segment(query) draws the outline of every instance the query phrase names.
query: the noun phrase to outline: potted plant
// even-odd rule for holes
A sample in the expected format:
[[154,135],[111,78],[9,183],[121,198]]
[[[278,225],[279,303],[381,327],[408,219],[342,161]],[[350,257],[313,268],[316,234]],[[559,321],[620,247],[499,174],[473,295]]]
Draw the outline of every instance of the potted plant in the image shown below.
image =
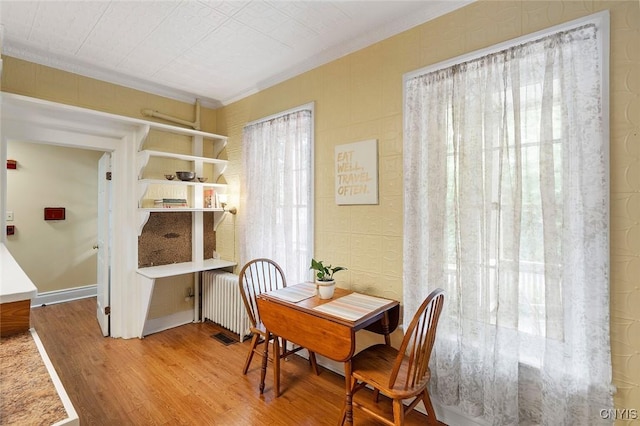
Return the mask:
[[321,299],[330,299],[333,295],[335,287],[335,281],[333,277],[335,272],[348,269],[340,266],[332,267],[332,265],[325,266],[322,261],[318,261],[312,258],[310,269],[316,271],[316,276],[315,280],[319,295]]

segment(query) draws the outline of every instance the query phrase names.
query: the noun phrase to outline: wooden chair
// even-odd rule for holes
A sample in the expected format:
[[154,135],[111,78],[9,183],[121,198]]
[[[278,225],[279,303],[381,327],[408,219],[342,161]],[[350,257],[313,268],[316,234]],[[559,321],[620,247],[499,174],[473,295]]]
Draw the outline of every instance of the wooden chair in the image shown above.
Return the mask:
[[[282,340],[282,344],[277,341],[278,337],[268,332],[260,319],[256,298],[262,293],[286,287],[286,280],[283,271],[279,265],[271,259],[259,258],[250,261],[243,267],[239,275],[239,288],[251,325],[250,329],[253,335],[243,370],[246,376],[255,352],[262,357],[260,393],[264,391],[265,382],[266,366],[269,359],[268,348],[270,341],[274,341],[274,355],[284,359],[304,348],[297,346],[288,350],[286,340]],[[274,386],[276,397],[280,394],[279,386],[280,378],[278,364],[274,362]],[[315,373],[319,374],[315,353],[309,351],[309,361]],[[263,342],[263,348],[260,352],[256,346]]]
[[[386,424],[393,425],[404,425],[404,416],[409,412],[422,400],[427,411],[429,424],[439,425],[427,389],[430,378],[429,360],[435,339],[437,326],[444,302],[444,290],[438,288],[429,295],[416,312],[407,330],[399,350],[385,344],[374,345],[357,354],[352,360],[352,395],[368,385],[374,388],[374,402],[378,402],[378,393],[382,392],[393,400],[393,421],[354,401],[353,406],[358,408]],[[407,408],[403,404],[403,400],[414,398]],[[344,424],[346,413],[343,407],[341,424]]]

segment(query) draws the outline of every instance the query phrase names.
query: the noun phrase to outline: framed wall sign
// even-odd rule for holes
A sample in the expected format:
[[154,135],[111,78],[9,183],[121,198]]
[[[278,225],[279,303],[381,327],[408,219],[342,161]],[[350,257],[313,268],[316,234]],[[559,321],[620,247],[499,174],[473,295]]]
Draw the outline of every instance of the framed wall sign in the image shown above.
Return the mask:
[[378,159],[377,140],[373,139],[335,146],[335,190],[336,204],[341,205],[368,204],[378,204]]

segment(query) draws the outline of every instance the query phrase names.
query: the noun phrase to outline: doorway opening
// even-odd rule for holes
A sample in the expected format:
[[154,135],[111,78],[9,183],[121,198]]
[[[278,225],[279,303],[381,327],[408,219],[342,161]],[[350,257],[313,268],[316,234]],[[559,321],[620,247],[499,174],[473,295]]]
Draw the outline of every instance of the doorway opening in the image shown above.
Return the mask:
[[[97,295],[101,310],[108,306],[109,268],[108,255],[110,210],[100,204],[108,203],[110,191],[100,190],[100,165],[103,157],[109,158],[110,154],[102,151],[75,146],[62,146],[37,142],[26,142],[14,140],[7,143],[7,157],[17,160],[18,168],[7,172],[6,203],[6,216],[14,226],[15,234],[6,237],[5,244],[25,272],[38,288],[38,297],[32,301],[34,305],[57,303]],[[65,209],[65,220],[44,220],[43,207],[61,207]],[[104,319],[101,327],[103,335],[109,335],[108,318],[103,314]]]

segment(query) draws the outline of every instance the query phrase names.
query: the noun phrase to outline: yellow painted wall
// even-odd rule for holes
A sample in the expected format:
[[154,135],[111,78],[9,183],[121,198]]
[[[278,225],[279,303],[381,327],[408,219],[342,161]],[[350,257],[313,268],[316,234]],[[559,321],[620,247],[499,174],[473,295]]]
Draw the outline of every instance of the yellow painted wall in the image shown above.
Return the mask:
[[[339,285],[395,298],[402,299],[402,75],[406,72],[605,9],[611,12],[610,96],[611,116],[611,317],[613,375],[618,391],[615,398],[616,408],[640,409],[640,194],[640,13],[638,1],[481,1],[330,63],[216,111],[203,110],[204,130],[231,136],[226,154],[231,162],[224,175],[235,194],[229,202],[237,205],[240,185],[242,127],[247,122],[312,101],[316,102],[315,198],[316,228],[315,256],[350,267],[338,277]],[[5,57],[1,90],[141,118],[140,108],[154,108],[171,115],[191,117],[193,106],[156,96]],[[335,145],[373,138],[379,141],[380,206],[336,206],[334,201],[333,150]],[[223,258],[237,259],[237,236],[247,217],[241,207],[238,216],[225,221],[217,230],[217,246]],[[627,426],[639,422],[618,422]]]
[[[3,56],[3,68],[1,85],[2,91],[61,103],[130,117],[168,124],[172,124],[162,120],[146,117],[141,114],[141,110],[147,108],[157,110],[165,114],[181,118],[190,121],[194,119],[194,105],[174,100],[129,88],[74,74],[11,57]],[[216,125],[216,114],[212,109],[202,107],[201,112],[202,131],[215,133]]]
[[[97,242],[98,162],[103,152],[23,142],[8,142],[7,157],[18,161],[18,169],[7,171],[7,210],[13,212],[14,220],[6,223],[16,226],[16,234],[6,237],[6,246],[18,263],[38,289],[38,293],[68,289],[96,284],[97,274],[97,251],[93,247]],[[66,207],[65,221],[43,221],[43,207]]]
[[[610,98],[611,108],[611,310],[612,351],[614,381],[618,389],[614,404],[619,408],[640,409],[640,76],[640,14],[638,1],[615,2],[569,1],[481,1],[313,70],[223,108],[218,112],[218,131],[230,137],[228,152],[232,163],[225,173],[231,184],[239,188],[242,126],[246,123],[312,101],[316,105],[315,162],[315,257],[349,267],[349,271],[339,273],[338,285],[402,300],[402,80],[403,74],[444,60],[606,9],[611,12]],[[333,146],[373,138],[379,141],[379,180],[380,206],[336,206],[334,198]],[[237,224],[240,230],[248,216],[240,206]]]

